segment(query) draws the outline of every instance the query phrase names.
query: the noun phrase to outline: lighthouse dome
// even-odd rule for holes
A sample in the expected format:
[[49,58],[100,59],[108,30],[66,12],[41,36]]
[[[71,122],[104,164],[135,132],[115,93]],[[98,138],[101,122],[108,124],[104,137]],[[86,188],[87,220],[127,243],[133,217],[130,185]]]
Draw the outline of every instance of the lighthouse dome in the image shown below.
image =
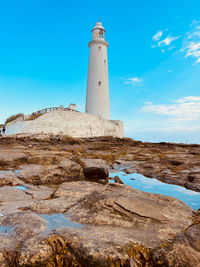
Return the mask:
[[96,24],[92,30],[92,31],[96,29],[101,29],[105,31],[104,27],[103,27],[101,22],[99,21],[97,22],[96,23]]

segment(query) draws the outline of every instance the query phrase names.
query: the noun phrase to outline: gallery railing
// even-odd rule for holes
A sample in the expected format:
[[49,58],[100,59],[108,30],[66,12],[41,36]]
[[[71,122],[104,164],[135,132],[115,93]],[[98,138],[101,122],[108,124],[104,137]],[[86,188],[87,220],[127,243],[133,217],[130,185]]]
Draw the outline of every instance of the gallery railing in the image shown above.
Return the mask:
[[54,110],[62,110],[74,112],[80,112],[78,111],[73,109],[61,107],[51,107],[49,108],[45,108],[36,112],[33,112],[32,115],[44,114]]

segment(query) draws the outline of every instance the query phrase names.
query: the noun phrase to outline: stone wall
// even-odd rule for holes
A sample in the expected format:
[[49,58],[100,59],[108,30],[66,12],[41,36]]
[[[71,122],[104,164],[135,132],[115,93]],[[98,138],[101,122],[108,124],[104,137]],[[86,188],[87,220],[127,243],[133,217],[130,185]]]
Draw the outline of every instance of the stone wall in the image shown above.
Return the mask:
[[33,120],[18,122],[16,122],[7,126],[6,127],[6,134],[10,135],[20,133],[33,133],[64,134],[69,135],[75,137],[84,137],[103,136],[107,136],[124,137],[123,122],[119,121],[112,121],[101,119],[93,115],[84,113],[67,111],[63,110],[54,110],[41,116]]

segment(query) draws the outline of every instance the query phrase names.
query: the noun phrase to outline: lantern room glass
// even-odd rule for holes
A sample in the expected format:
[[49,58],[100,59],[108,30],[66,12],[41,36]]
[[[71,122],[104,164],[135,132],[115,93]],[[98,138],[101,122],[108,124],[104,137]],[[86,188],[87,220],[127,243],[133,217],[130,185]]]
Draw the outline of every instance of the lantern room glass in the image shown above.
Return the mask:
[[105,39],[105,34],[104,30],[100,29],[99,34],[99,38],[104,39]]

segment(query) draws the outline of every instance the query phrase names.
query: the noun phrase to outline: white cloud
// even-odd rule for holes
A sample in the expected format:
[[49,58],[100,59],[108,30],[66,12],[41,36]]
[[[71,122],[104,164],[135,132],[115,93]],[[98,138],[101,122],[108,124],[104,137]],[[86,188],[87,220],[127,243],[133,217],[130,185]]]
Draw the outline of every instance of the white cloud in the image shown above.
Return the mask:
[[161,30],[157,32],[152,38],[154,41],[158,41],[161,37],[163,34],[163,30],[162,32]]
[[153,42],[150,46],[155,49],[156,48],[160,47],[160,52],[164,53],[175,48],[175,41],[179,39],[180,37],[182,40],[182,47],[180,51],[185,53],[185,58],[191,57],[190,58],[195,58],[195,64],[200,63],[200,21],[195,20],[191,23],[189,31],[185,33],[185,37],[183,38],[182,39],[180,35],[176,36],[172,36],[172,34],[167,34],[168,30],[164,30],[164,31],[161,30],[156,33],[152,38]]
[[187,49],[185,57],[187,57],[191,56],[197,58],[196,62],[198,62],[196,63],[200,62],[200,41],[197,43],[193,42],[189,42],[188,46],[187,44]]
[[152,130],[162,131],[169,132],[195,132],[200,130],[200,126],[192,126],[182,125],[178,126],[168,125],[165,127],[164,126],[160,124],[158,128],[152,127],[151,131]]
[[177,121],[175,122],[182,121],[191,121],[195,120],[200,119],[200,96],[188,96],[175,100],[174,102],[176,103],[171,104],[163,105],[145,104],[145,106],[143,106],[142,111],[147,112],[149,112],[161,115],[166,115],[170,117],[170,121]]
[[[172,36],[169,34],[166,36],[165,32],[169,31],[167,30],[163,31],[161,30],[159,31],[152,37],[153,43],[151,46],[152,48],[161,47],[165,47],[163,46],[167,47],[168,50],[170,50],[174,48],[174,46],[169,46],[172,45],[170,44],[181,37],[179,36]],[[165,51],[165,49],[162,48],[161,51],[163,54]]]
[[190,26],[191,30],[187,33],[186,32],[186,36],[184,40],[183,46],[181,50],[185,52],[185,57],[191,57],[195,58],[196,62],[195,60],[196,63],[200,63],[200,21],[193,21],[191,25]]
[[137,85],[143,81],[144,80],[138,77],[133,77],[131,78],[126,78],[124,84],[128,84]]
[[192,102],[192,101],[196,102],[200,102],[200,96],[186,96],[188,97],[184,97],[177,100],[175,100],[175,102],[180,103]]
[[183,187],[176,187],[175,190],[182,193],[193,196],[194,195],[199,196],[199,192],[194,192],[196,191],[189,190]]
[[158,42],[158,46],[168,46],[169,45],[174,41],[180,38],[180,36],[173,37],[171,36],[167,36],[166,38],[161,41]]
[[126,135],[131,136],[135,139],[139,140],[157,142],[163,141],[170,142],[198,143],[200,143],[200,96],[188,96],[180,98],[163,105],[159,104],[157,105],[151,102],[145,102],[143,108],[135,112],[134,116],[126,117],[124,118]]

